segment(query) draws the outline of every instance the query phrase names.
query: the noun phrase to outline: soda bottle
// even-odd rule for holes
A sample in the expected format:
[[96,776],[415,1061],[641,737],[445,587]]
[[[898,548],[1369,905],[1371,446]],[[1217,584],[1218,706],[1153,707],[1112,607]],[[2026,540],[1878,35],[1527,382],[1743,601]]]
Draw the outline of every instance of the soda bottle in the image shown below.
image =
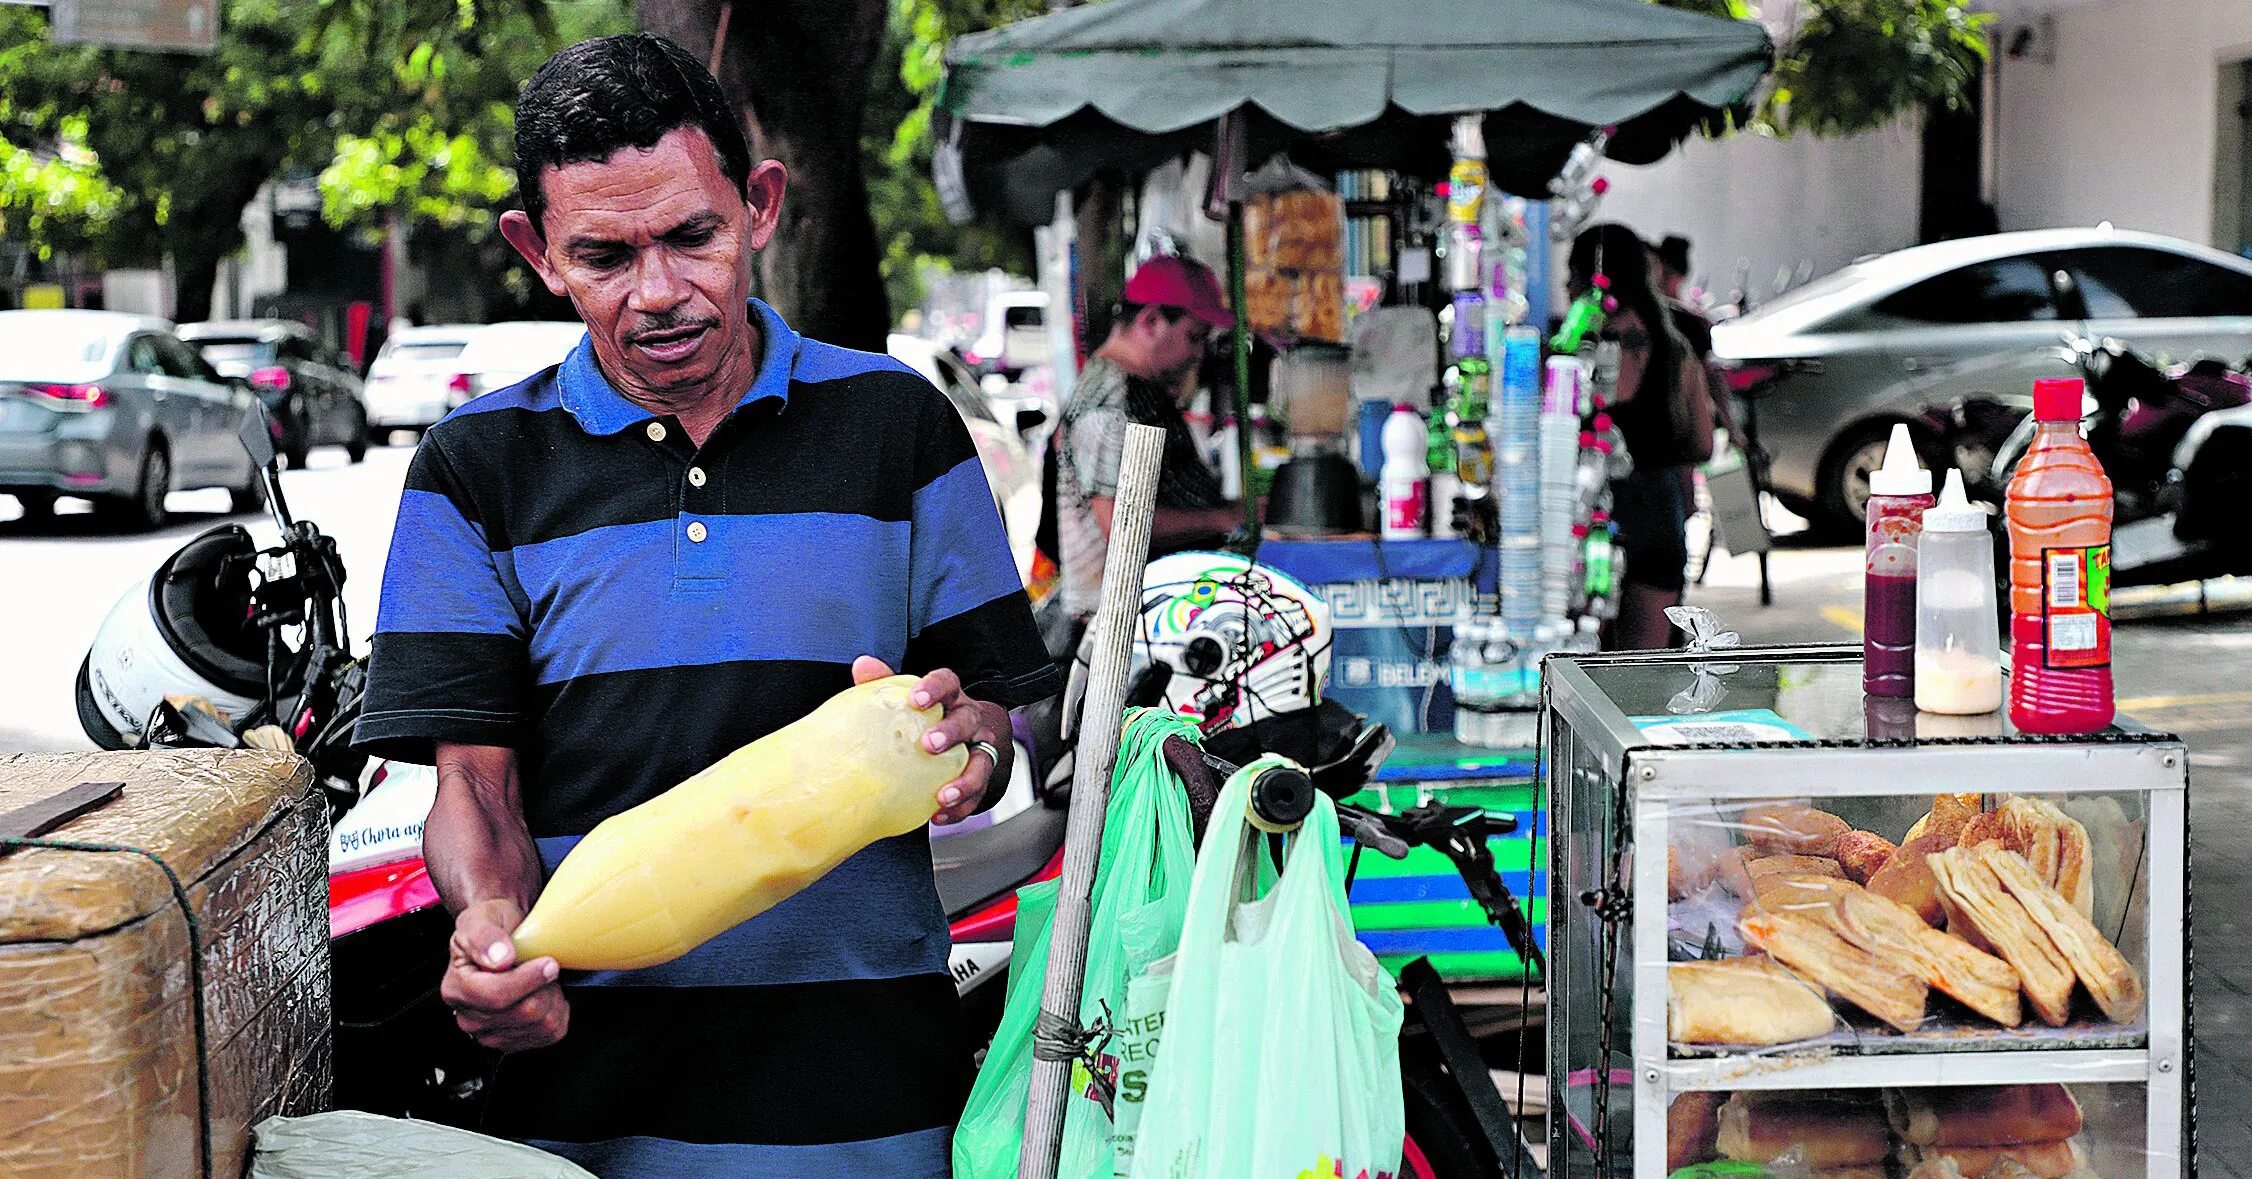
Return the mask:
[[2045,379],[2034,382],[2035,437],[2007,488],[2005,512],[2010,549],[2012,663],[2009,698],[2010,721],[2020,732],[2054,734],[2092,733],[2110,724],[2114,714],[2108,589],[2113,496],[2111,483],[2078,430],[2085,387],[2080,379]]

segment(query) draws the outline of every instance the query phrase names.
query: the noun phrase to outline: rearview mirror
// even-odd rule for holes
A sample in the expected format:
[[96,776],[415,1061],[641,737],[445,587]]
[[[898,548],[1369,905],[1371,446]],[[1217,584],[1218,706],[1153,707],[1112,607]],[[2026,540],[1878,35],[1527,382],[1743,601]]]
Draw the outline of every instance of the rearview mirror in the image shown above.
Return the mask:
[[252,459],[255,467],[263,469],[271,465],[276,456],[272,427],[263,404],[253,399],[244,417],[238,438]]

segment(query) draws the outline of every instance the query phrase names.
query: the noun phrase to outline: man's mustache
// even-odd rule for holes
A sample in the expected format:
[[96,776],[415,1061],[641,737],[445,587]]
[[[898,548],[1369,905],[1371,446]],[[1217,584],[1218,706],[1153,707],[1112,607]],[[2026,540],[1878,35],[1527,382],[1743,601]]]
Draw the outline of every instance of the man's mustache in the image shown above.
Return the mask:
[[676,333],[689,330],[707,330],[717,327],[719,322],[716,317],[704,317],[670,314],[649,317],[641,327],[628,336],[629,343],[639,344],[653,336]]

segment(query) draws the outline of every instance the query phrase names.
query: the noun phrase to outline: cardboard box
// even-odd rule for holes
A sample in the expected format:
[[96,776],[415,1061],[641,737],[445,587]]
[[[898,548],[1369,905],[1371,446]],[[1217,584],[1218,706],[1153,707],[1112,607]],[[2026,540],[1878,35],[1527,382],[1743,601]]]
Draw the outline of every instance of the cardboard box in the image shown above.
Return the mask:
[[[122,781],[123,795],[45,835],[47,839],[132,846],[155,854],[181,878],[200,929],[212,1159],[214,1176],[240,1176],[247,1161],[251,1126],[272,1114],[302,1114],[326,1108],[331,1088],[330,1001],[326,916],[326,810],[306,762],[256,751],[162,751],[0,756],[0,811],[13,810],[86,781]],[[188,926],[163,872],[142,855],[20,847],[0,855],[0,1127],[0,1176],[18,1179],[193,1179],[199,1174],[199,1051],[190,983]]]

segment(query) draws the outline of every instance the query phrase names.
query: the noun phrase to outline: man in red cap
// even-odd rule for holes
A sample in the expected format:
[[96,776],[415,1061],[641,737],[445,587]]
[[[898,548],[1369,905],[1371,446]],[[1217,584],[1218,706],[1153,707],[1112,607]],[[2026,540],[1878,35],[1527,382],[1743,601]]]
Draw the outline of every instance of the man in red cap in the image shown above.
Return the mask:
[[1080,373],[1048,451],[1046,501],[1040,544],[1059,564],[1058,594],[1064,611],[1075,621],[1092,617],[1099,599],[1126,424],[1160,426],[1167,434],[1151,540],[1152,555],[1219,542],[1242,517],[1221,492],[1218,478],[1202,459],[1182,413],[1188,375],[1198,366],[1213,329],[1234,327],[1235,317],[1225,304],[1217,278],[1209,268],[1185,256],[1157,256],[1144,263],[1127,282],[1108,336]]

